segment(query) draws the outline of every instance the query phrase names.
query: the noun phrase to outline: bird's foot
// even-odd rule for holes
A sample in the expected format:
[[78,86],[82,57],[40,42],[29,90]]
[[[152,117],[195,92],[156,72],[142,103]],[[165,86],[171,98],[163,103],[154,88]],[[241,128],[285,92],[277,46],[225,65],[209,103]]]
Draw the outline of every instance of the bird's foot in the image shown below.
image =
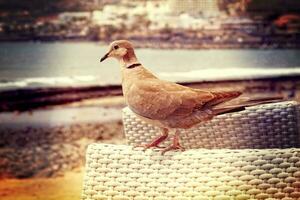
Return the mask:
[[165,131],[164,134],[159,136],[149,143],[144,145],[139,145],[136,147],[140,147],[144,148],[144,150],[154,147],[155,148],[165,148],[158,145],[161,144],[166,138],[167,140],[168,135]]
[[134,148],[143,148],[143,150],[146,150],[150,148],[160,148],[158,149],[166,148],[158,145],[159,144],[155,145],[151,143],[148,144],[138,145],[134,146]]
[[144,145],[144,150],[150,149],[151,148],[164,149],[165,147],[157,145]]
[[168,151],[175,150],[179,150],[184,151],[185,149],[184,147],[180,145],[179,139],[179,135],[178,132],[175,132],[175,133],[172,144],[164,149],[162,150],[161,154],[163,155]]
[[165,148],[161,151],[161,153],[163,156],[166,152],[174,150],[178,150],[185,151],[185,148],[180,145],[179,143],[175,144],[174,143],[169,146]]

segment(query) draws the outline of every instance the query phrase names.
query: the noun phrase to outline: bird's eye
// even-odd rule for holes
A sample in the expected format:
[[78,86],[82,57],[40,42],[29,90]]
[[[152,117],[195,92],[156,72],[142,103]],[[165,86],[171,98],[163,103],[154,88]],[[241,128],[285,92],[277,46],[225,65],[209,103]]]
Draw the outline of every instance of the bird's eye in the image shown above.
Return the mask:
[[114,50],[116,50],[120,47],[118,45],[114,45],[116,46],[113,46]]

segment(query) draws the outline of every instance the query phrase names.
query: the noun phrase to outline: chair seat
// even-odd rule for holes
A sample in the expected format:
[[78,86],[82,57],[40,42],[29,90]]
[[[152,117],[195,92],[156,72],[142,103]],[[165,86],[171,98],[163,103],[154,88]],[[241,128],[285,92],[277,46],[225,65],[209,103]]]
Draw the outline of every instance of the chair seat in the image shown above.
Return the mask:
[[151,150],[144,151],[124,145],[93,144],[88,146],[86,165],[86,171],[82,198],[85,200],[114,199],[124,200],[125,199],[146,200],[151,199],[159,200],[168,199],[222,200],[237,199],[267,199],[296,200],[300,198],[300,149],[293,148],[285,149],[244,149],[240,150],[220,149],[206,149],[188,150],[184,152],[167,152],[163,157],[159,151]]

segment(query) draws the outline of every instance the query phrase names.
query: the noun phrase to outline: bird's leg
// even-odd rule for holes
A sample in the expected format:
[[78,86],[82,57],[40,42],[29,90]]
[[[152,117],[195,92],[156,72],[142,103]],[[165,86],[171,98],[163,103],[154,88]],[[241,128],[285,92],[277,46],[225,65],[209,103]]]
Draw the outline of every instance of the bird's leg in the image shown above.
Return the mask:
[[152,147],[163,148],[158,145],[165,140],[166,138],[167,140],[168,134],[168,129],[164,128],[162,129],[162,133],[161,135],[157,137],[149,143],[143,146],[145,147],[143,148],[147,149]]
[[167,151],[176,150],[180,150],[184,151],[186,149],[180,145],[179,140],[179,135],[177,131],[176,131],[174,135],[173,142],[171,145],[162,150],[162,155],[166,153]]

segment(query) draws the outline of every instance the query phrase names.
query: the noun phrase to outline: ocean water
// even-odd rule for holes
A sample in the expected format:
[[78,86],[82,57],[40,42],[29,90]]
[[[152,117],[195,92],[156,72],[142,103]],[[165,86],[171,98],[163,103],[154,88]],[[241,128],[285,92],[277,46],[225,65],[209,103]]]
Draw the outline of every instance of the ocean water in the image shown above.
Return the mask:
[[[70,86],[97,85],[120,84],[121,80],[119,68],[117,61],[112,59],[106,61],[100,64],[99,59],[105,54],[107,47],[98,43],[80,42],[53,42],[49,43],[27,42],[2,42],[0,45],[0,90],[28,87]],[[220,80],[264,77],[267,76],[277,76],[295,74],[300,74],[300,50],[177,50],[167,49],[163,50],[159,49],[137,49],[136,53],[141,63],[160,77],[169,80],[182,82],[187,81]]]

